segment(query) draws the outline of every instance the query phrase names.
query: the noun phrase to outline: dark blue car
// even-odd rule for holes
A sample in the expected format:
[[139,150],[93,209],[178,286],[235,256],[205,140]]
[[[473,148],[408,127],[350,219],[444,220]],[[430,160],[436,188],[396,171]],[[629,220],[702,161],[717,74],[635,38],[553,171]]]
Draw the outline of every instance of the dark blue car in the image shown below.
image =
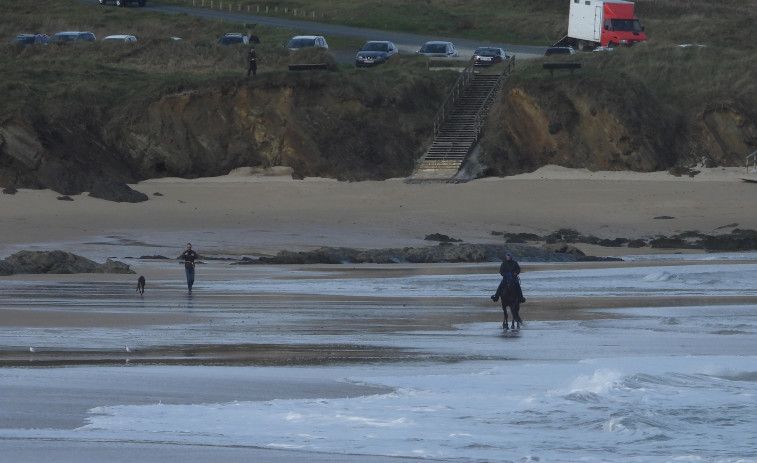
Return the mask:
[[397,48],[391,41],[369,41],[361,48],[356,57],[356,67],[367,67],[376,66],[387,61],[390,57],[398,52]]

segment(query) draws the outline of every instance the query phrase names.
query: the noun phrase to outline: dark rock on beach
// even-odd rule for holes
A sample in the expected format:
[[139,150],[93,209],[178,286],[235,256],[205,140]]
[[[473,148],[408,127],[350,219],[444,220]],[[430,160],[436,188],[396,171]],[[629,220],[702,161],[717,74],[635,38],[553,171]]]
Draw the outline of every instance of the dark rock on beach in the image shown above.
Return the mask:
[[117,202],[124,202],[135,203],[147,201],[149,197],[145,194],[134,190],[122,182],[101,179],[93,182],[89,195],[92,197]]
[[463,242],[459,239],[452,238],[446,235],[438,233],[434,233],[426,236],[424,240],[430,241],[437,241],[443,243]]
[[127,264],[109,259],[103,264],[99,264],[89,259],[64,251],[20,251],[3,260],[0,260],[0,275],[5,276],[16,274],[61,274],[94,273],[135,274]]
[[[520,262],[573,262],[587,260],[583,255],[563,253],[557,253],[531,246],[511,244],[461,244],[457,245],[443,243],[438,246],[395,248],[368,250],[359,250],[351,248],[338,248],[326,247],[304,252],[282,251],[272,257],[261,257],[257,260],[244,259],[236,264],[333,264],[356,263],[461,263],[500,262],[508,252],[514,254]],[[614,258],[595,258],[599,260],[621,260]]]

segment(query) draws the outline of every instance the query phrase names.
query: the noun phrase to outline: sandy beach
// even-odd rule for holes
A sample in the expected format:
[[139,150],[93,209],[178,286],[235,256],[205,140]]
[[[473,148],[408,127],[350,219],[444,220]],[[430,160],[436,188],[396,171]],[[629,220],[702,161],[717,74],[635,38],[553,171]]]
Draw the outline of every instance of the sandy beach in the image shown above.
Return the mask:
[[[728,232],[734,228],[757,229],[757,214],[753,214],[753,198],[757,184],[743,181],[748,176],[743,168],[705,169],[695,177],[676,177],[667,173],[595,172],[549,166],[532,173],[503,178],[488,178],[460,184],[405,184],[402,179],[351,183],[315,178],[292,180],[283,169],[255,174],[252,169],[239,169],[227,176],[189,180],[169,178],[144,181],[131,187],[148,195],[150,200],[139,204],[115,203],[91,198],[86,194],[72,196],[73,201],[60,201],[53,191],[21,190],[16,195],[0,195],[3,229],[0,254],[4,258],[19,249],[62,248],[73,253],[92,241],[112,245],[138,245],[179,250],[189,241],[204,255],[270,255],[282,250],[302,250],[325,246],[347,246],[361,249],[429,245],[423,237],[437,232],[470,243],[500,243],[503,239],[492,232],[525,232],[544,235],[565,227],[602,238],[643,238],[695,230],[707,233]],[[106,255],[125,255],[122,248]]]
[[[355,461],[349,452],[358,451],[361,462],[418,461],[402,430],[394,445],[357,451],[355,445],[312,451],[309,442],[292,448],[287,440],[305,439],[320,426],[310,421],[296,436],[283,438],[294,422],[256,426],[279,415],[255,407],[294,406],[291,417],[313,404],[347,400],[348,415],[386,414],[389,423],[404,423],[373,402],[372,395],[401,390],[402,378],[430,378],[422,389],[432,388],[440,371],[452,376],[445,383],[465,385],[475,364],[498,366],[515,362],[551,365],[565,361],[572,372],[577,360],[596,355],[595,344],[604,356],[638,356],[646,366],[650,355],[690,357],[712,353],[734,356],[734,368],[741,368],[739,354],[752,351],[748,317],[756,299],[750,287],[755,269],[752,256],[701,256],[616,262],[522,263],[525,294],[523,337],[501,337],[502,310],[488,298],[498,284],[497,264],[273,265],[234,266],[219,258],[272,255],[282,250],[307,250],[323,246],[373,248],[437,245],[423,238],[437,232],[470,243],[502,243],[501,232],[547,234],[564,227],[603,238],[646,238],[692,230],[710,233],[757,228],[752,200],[757,184],[743,181],[744,169],[709,169],[694,177],[674,177],[665,173],[591,172],[548,167],[530,174],[455,184],[412,185],[396,179],[379,182],[345,183],[322,179],[291,180],[282,169],[259,173],[246,168],[219,178],[150,180],[132,186],[151,198],[140,204],[111,203],[79,194],[64,202],[56,192],[27,190],[1,195],[0,259],[22,250],[65,250],[101,262],[110,257],[147,276],[147,292],[141,297],[134,290],[136,275],[98,274],[54,275],[15,275],[2,278],[0,367],[4,399],[0,421],[4,454],[17,461],[35,461],[42,455],[59,462],[136,460],[198,462],[220,457],[228,461]],[[183,269],[176,261],[139,256],[178,256],[189,241],[205,260],[198,268],[194,294],[187,295]],[[431,410],[441,400],[465,415],[448,419],[450,424],[467,423],[471,403],[467,389],[419,407],[415,396],[403,410]],[[488,386],[499,398],[500,380],[513,381],[512,372],[526,373],[522,390],[530,394],[558,372],[515,368]],[[245,407],[240,419],[224,411],[224,429],[208,434],[203,427],[209,412],[204,403]],[[133,425],[110,436],[111,424],[88,425],[111,405],[117,414],[148,409],[143,418],[114,421]],[[711,327],[695,318],[715,306],[746,318],[734,329],[726,316],[718,319],[724,326]],[[475,431],[473,420],[460,456],[480,447],[486,461],[499,461],[478,440],[490,433]],[[661,251],[578,246],[591,255],[651,254]],[[398,377],[378,388],[372,381],[339,381],[379,370]],[[152,425],[167,411],[200,410],[189,431],[183,417]],[[438,446],[426,435],[430,448],[446,448],[447,434]],[[716,285],[712,292],[699,290],[704,280]],[[444,420],[421,429],[447,429]],[[704,333],[679,333],[682,325]],[[660,318],[647,329],[646,316]],[[219,433],[210,446],[202,439]],[[411,449],[388,454],[393,446]],[[473,375],[480,382],[491,376]],[[422,412],[408,421],[422,420]]]
[[[373,248],[436,245],[424,237],[437,232],[470,243],[501,243],[504,238],[492,232],[525,232],[543,235],[565,227],[603,238],[646,238],[695,230],[707,233],[728,232],[735,228],[757,229],[757,214],[751,213],[757,184],[742,180],[750,176],[741,168],[704,169],[695,177],[676,177],[667,173],[595,172],[549,166],[532,173],[506,178],[490,178],[459,184],[405,184],[401,178],[378,182],[347,183],[324,179],[291,180],[285,168],[267,170],[239,169],[226,176],[190,180],[171,178],[148,180],[132,187],[150,196],[148,201],[136,204],[106,202],[81,194],[68,201],[55,199],[60,195],[51,191],[23,190],[14,195],[0,195],[3,229],[0,239],[0,259],[20,250],[66,250],[102,262],[108,257],[127,261],[137,273],[149,273],[149,281],[182,281],[182,270],[137,259],[146,255],[178,256],[188,241],[204,256],[271,256],[282,250],[307,250],[323,246]],[[147,323],[142,315],[113,312],[85,315],[59,308],[52,313],[5,308],[4,319],[7,326],[131,326],[135,324],[206,323],[183,314],[156,313]],[[580,308],[633,306],[633,299],[552,300],[546,299],[530,303],[530,319],[562,319],[581,316]],[[323,270],[381,278],[387,275],[450,272],[496,272],[496,268],[450,269],[437,265],[415,267],[390,265],[373,267],[360,266]],[[131,275],[15,275],[11,279],[42,283],[100,281],[132,286]],[[589,255],[615,255],[666,252],[670,250],[612,248],[578,245]],[[218,262],[202,267],[203,281],[222,281],[228,278],[228,264]],[[426,328],[443,329],[459,319],[436,315]],[[553,268],[548,264],[523,264],[526,272]],[[635,265],[631,263],[582,263],[579,267]],[[664,305],[683,302],[660,299],[646,302]],[[394,324],[383,321],[374,326],[391,331]],[[490,302],[485,300],[474,303],[483,308]],[[686,303],[707,303],[694,298]]]

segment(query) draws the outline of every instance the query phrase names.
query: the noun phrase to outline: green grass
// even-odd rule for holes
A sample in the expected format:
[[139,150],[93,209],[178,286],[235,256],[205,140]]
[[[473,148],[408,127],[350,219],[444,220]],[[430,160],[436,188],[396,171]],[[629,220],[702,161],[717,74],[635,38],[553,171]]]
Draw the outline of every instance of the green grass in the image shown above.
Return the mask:
[[[247,32],[242,24],[201,19],[186,15],[164,15],[134,8],[103,7],[72,0],[36,0],[32,2],[0,2],[0,34],[7,42],[0,46],[0,121],[17,112],[33,112],[37,106],[52,114],[118,103],[137,97],[148,98],[166,88],[242,77],[246,70],[244,60],[246,48],[215,45],[218,37],[227,32]],[[732,102],[757,120],[757,85],[754,78],[757,60],[751,35],[757,14],[757,0],[726,0],[715,2],[700,0],[639,0],[637,10],[651,38],[651,43],[608,53],[583,53],[567,58],[585,63],[579,75],[592,77],[599,87],[605,82],[633,81],[636,87],[643,86],[652,97],[690,117],[701,113],[704,106]],[[279,6],[281,16],[285,7],[318,11],[317,20],[376,28],[439,33],[514,42],[547,43],[560,35],[567,16],[567,0],[500,1],[468,0],[433,0],[414,2],[394,0],[317,0],[305,2],[272,1],[265,4]],[[257,47],[261,85],[274,85],[303,79],[286,72],[288,63],[308,58],[307,54],[290,53],[281,46],[298,31],[258,26],[255,31],[264,41]],[[112,34],[125,33],[136,35],[140,42],[130,45],[106,43],[20,47],[7,43],[19,32],[54,32],[73,29],[93,31],[99,38]],[[420,56],[402,56],[377,69],[355,69],[350,65],[332,65],[353,85],[369,85],[377,79],[396,79],[411,74],[425,75],[425,60]],[[516,67],[519,79],[549,79],[539,60],[519,60]],[[327,37],[333,49],[355,50],[363,41],[349,38]],[[705,43],[706,47],[681,49],[674,45],[682,43]],[[150,0],[179,5],[186,0]],[[240,5],[258,5],[250,0],[239,0]],[[431,77],[445,83],[447,76]],[[183,37],[181,41],[170,41],[171,36]],[[555,76],[570,78],[568,73]]]

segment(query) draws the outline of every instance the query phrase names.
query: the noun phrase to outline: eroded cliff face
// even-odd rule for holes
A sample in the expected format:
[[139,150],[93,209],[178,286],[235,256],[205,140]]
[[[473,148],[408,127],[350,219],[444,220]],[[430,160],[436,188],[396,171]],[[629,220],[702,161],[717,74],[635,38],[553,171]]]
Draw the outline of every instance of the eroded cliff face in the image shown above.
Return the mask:
[[487,121],[483,160],[492,175],[506,175],[530,171],[547,164],[594,170],[619,170],[648,171],[664,170],[679,165],[737,166],[743,164],[745,156],[757,148],[757,125],[753,118],[735,104],[704,105],[700,115],[686,115],[666,106],[650,95],[641,84],[630,82],[599,85],[590,78],[541,81],[534,83],[518,81],[504,85]]
[[[171,176],[192,177],[225,174],[239,166],[291,166],[297,177],[318,176],[349,180],[382,179],[407,175],[411,172],[416,158],[421,154],[431,126],[431,117],[443,93],[434,90],[435,86],[421,79],[402,83],[413,97],[400,93],[389,98],[370,89],[334,86],[322,81],[306,81],[300,86],[265,86],[231,85],[219,88],[195,89],[168,93],[146,104],[144,115],[125,122],[117,121],[108,133],[108,144],[121,146],[141,177]],[[130,114],[140,113],[140,108],[132,108]]]
[[64,113],[46,115],[6,117],[0,128],[0,187],[50,188],[64,194],[75,194],[93,189],[108,179],[119,187],[148,178],[175,176],[188,178],[226,174],[235,168],[250,166],[268,167],[282,165],[292,167],[294,177],[318,176],[351,181],[409,176],[430,137],[433,115],[446,93],[447,84],[440,85],[438,76],[410,76],[374,87],[349,85],[341,81],[338,74],[301,75],[283,83],[269,82],[222,81],[207,85],[182,84],[157,94],[127,99],[122,106],[91,109],[73,105]]
[[[156,177],[175,176],[188,178],[226,174],[237,167],[290,166],[295,177],[318,176],[350,181],[407,177],[431,140],[432,119],[455,75],[443,80],[437,76],[402,75],[377,86],[345,81],[338,73],[297,75],[286,82],[229,80],[200,84],[182,84],[105,108],[72,104],[59,111],[30,110],[18,115],[6,115],[0,124],[0,187],[49,188],[66,195],[96,190],[103,199],[137,201],[148,198],[128,194],[125,184]],[[548,164],[595,170],[657,171],[680,165],[743,165],[745,155],[757,150],[757,116],[754,109],[737,102],[702,103],[701,114],[687,115],[653,98],[641,83],[629,81],[598,85],[590,77],[533,81],[509,78],[503,85],[488,118],[482,142],[484,174],[507,175],[534,170]]]

